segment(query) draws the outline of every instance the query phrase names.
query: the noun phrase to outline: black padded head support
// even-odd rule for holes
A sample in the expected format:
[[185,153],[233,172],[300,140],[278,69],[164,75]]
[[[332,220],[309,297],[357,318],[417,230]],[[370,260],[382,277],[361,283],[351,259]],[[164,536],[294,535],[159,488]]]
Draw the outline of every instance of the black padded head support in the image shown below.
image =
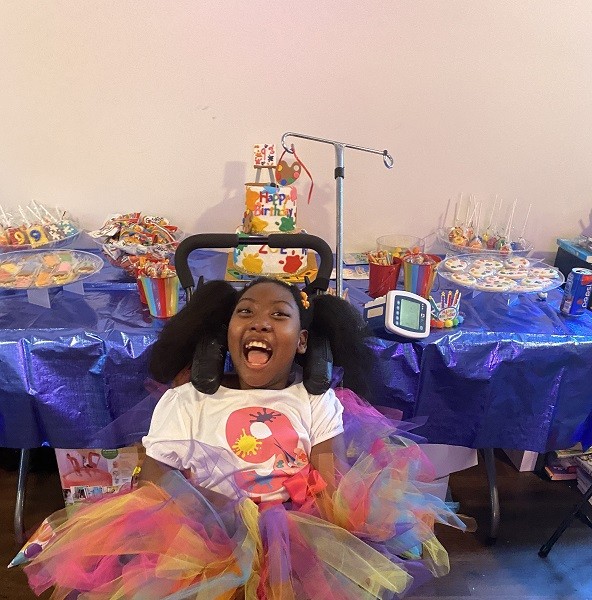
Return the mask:
[[329,388],[332,380],[333,362],[332,354],[329,342],[325,337],[318,334],[309,334],[307,345],[307,350],[304,356],[303,367],[303,383],[307,391],[311,394],[319,395],[325,393]]
[[213,394],[218,390],[224,373],[224,367],[227,350],[227,331],[225,327],[218,333],[209,333],[202,335],[195,348],[191,368],[191,382],[197,390],[207,394]]
[[[198,391],[208,394],[214,394],[218,389],[222,381],[227,350],[227,330],[225,329],[216,334],[212,333],[202,336],[195,348],[191,369],[191,382]],[[302,358],[301,362],[303,369],[303,383],[308,392],[315,395],[322,394],[330,387],[332,375],[332,355],[330,345],[327,339],[317,334],[309,336],[306,353]]]

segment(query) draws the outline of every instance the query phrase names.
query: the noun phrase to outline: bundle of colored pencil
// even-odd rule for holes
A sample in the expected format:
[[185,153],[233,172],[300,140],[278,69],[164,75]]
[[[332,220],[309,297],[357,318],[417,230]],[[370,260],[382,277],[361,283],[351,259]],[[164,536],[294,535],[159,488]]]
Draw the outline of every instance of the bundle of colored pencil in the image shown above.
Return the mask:
[[371,263],[381,265],[389,265],[393,264],[393,257],[391,253],[383,250],[379,250],[372,252],[368,252],[367,255],[368,262]]

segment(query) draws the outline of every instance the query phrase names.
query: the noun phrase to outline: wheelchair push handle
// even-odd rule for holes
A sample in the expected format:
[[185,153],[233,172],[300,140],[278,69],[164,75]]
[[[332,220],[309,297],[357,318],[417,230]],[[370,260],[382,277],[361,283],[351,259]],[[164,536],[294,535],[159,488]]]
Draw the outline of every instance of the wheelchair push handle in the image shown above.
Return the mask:
[[305,233],[289,234],[277,233],[266,236],[256,235],[239,236],[238,234],[208,233],[191,235],[180,242],[175,253],[175,267],[182,287],[186,292],[193,289],[195,284],[188,262],[189,255],[195,250],[205,248],[235,248],[241,245],[260,245],[265,244],[272,248],[308,248],[315,251],[319,256],[320,261],[316,278],[306,286],[307,293],[313,293],[319,291],[324,291],[328,288],[333,264],[333,253],[328,244],[320,237]]

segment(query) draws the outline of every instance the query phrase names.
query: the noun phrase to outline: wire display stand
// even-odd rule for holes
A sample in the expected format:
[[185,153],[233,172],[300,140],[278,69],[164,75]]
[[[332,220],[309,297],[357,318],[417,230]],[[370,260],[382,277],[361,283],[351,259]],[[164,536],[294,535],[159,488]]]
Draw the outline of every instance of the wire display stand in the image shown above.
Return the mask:
[[342,298],[343,295],[343,192],[345,171],[344,162],[344,153],[346,148],[381,155],[385,166],[389,169],[393,168],[394,160],[387,150],[378,150],[359,146],[342,142],[291,132],[287,132],[282,135],[281,143],[285,151],[291,154],[295,152],[292,144],[288,145],[286,139],[290,137],[294,137],[322,143],[331,144],[334,148],[336,161],[334,174],[336,182],[336,294]]

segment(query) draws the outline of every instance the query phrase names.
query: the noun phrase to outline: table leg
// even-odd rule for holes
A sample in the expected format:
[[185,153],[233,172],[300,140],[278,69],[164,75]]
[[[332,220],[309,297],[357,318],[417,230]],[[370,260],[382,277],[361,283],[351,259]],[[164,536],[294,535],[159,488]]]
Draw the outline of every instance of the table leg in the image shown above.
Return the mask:
[[17,543],[22,544],[25,542],[24,509],[26,492],[26,485],[29,466],[30,453],[30,449],[21,449],[20,454],[17,485],[16,500],[14,518],[14,524],[15,536]]
[[495,543],[498,533],[500,521],[500,512],[498,490],[496,482],[496,474],[494,448],[479,449],[484,459],[488,481],[490,500],[490,509],[491,513],[490,530],[488,541],[491,543]]

